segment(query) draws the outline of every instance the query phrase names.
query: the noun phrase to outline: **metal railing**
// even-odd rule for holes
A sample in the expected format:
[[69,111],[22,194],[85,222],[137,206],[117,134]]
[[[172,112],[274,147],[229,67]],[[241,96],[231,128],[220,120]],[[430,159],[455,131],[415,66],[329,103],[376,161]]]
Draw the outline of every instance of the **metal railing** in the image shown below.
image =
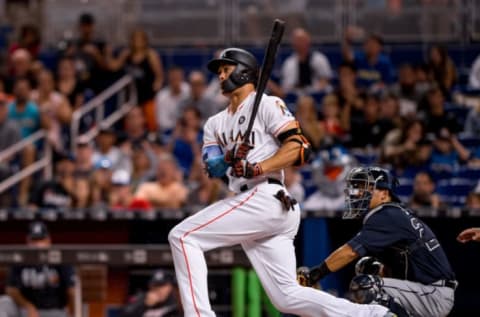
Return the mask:
[[[109,127],[119,120],[131,109],[136,105],[137,99],[137,95],[134,78],[130,75],[126,75],[111,86],[73,113],[71,127],[71,148],[73,153],[75,150],[75,145],[80,133],[80,122],[84,116],[94,111],[95,125],[88,130],[84,135],[88,142],[98,134],[98,126],[103,125]],[[44,130],[40,130],[6,149],[0,153],[0,163],[5,162],[11,158],[22,153],[25,148],[41,142],[43,146],[42,152],[39,156],[41,158],[10,176],[0,182],[0,193],[4,192],[31,175],[43,169],[44,171],[44,179],[49,180],[52,176],[52,149],[47,139],[47,132]],[[105,102],[111,97],[117,97],[115,110],[105,118]]]
[[[130,75],[125,75],[115,83],[78,109],[72,114],[72,119],[70,132],[71,138],[71,150],[74,154],[76,147],[76,143],[81,133],[80,128],[82,118],[94,112],[94,120],[95,124],[84,133],[82,135],[87,141],[91,141],[99,132],[99,126],[104,126],[109,127],[119,120],[137,104],[137,95],[134,78]],[[113,97],[117,97],[115,111],[105,117],[105,110],[106,102]]]
[[129,31],[136,25],[143,26],[150,38],[150,44],[157,47],[185,45],[190,46],[219,45],[263,45],[270,31],[271,23],[274,18],[281,18],[287,21],[287,35],[294,27],[304,27],[310,30],[314,43],[339,43],[346,26],[352,24],[383,34],[387,42],[404,42],[443,41],[466,42],[480,39],[480,21],[477,0],[437,1],[369,1],[347,0],[272,0],[266,1],[244,0],[115,0],[116,5],[112,7],[111,0],[86,1],[82,0],[43,0],[42,23],[43,41],[53,46],[63,38],[74,38],[79,12],[89,12],[102,19],[97,19],[97,32],[100,37],[108,38],[109,43],[116,46],[127,44]]
[[40,170],[44,170],[44,179],[50,179],[52,175],[52,169],[51,165],[52,159],[52,150],[47,138],[47,134],[45,130],[39,130],[31,135],[1,152],[0,153],[0,162],[4,162],[13,157],[21,153],[27,146],[32,146],[37,142],[43,142],[43,146],[44,154],[42,158],[27,166],[0,182],[0,193],[4,192],[24,179]]

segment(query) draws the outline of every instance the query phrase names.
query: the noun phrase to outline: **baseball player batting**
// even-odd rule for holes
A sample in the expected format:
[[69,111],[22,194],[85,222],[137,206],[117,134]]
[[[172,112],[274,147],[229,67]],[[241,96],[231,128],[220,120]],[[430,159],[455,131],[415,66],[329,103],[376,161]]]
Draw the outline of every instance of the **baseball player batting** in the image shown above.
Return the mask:
[[251,143],[246,143],[244,138],[256,93],[256,85],[259,68],[255,57],[247,51],[236,48],[230,48],[223,51],[218,58],[209,62],[208,69],[218,75],[223,93],[231,101],[226,109],[209,118],[204,127],[203,159],[210,177],[225,178],[230,188],[236,195],[217,202],[194,214],[173,228],[169,234],[170,243],[185,316],[192,317],[215,317],[208,299],[207,270],[204,252],[217,248],[240,244],[246,253],[271,301],[279,311],[304,316],[396,316],[383,306],[356,304],[315,289],[301,286],[296,282],[296,262],[293,242],[300,223],[300,209],[295,200],[291,198],[283,184],[283,168],[293,165],[300,166],[309,158],[310,146],[304,137],[298,123],[289,111],[282,100],[276,97],[263,95],[249,139]]
[[302,284],[311,285],[331,272],[336,272],[359,257],[364,256],[356,264],[356,275],[350,283],[350,289],[355,300],[362,303],[377,302],[399,312],[404,308],[403,316],[428,317],[440,317],[447,316],[453,307],[455,290],[457,286],[457,281],[444,251],[432,230],[401,203],[395,192],[397,181],[388,170],[378,167],[355,167],[346,176],[346,209],[343,217],[361,219],[363,224],[362,229],[348,242],[336,250],[319,265],[311,269],[299,268],[299,280]]

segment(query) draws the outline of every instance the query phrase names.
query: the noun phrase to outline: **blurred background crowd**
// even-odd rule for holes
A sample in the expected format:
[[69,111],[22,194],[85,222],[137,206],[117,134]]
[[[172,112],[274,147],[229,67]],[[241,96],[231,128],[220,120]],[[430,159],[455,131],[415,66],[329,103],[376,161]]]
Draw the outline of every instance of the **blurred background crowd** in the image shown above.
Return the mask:
[[[392,169],[399,179],[398,196],[420,213],[447,215],[459,209],[472,215],[480,215],[480,28],[479,5],[474,1],[447,0],[321,1],[181,1],[119,0],[115,7],[108,1],[0,0],[2,22],[0,34],[0,183],[46,158],[42,171],[29,173],[7,186],[0,185],[0,207],[15,210],[24,208],[31,211],[97,209],[143,211],[161,210],[168,212],[180,209],[194,210],[229,195],[224,183],[207,177],[201,159],[202,127],[206,119],[226,107],[226,99],[221,95],[218,80],[206,72],[206,62],[227,46],[239,46],[251,50],[261,61],[273,18],[280,17],[287,21],[287,30],[272,78],[267,87],[268,93],[283,98],[300,123],[315,152],[313,160],[303,168],[286,170],[286,185],[305,211],[323,215],[335,215],[343,209],[343,181],[346,171],[356,164],[378,164]],[[119,107],[122,95],[113,95],[95,102],[125,76],[135,86],[135,103],[126,108]],[[44,138],[29,141],[39,131],[44,131]],[[112,114],[116,120],[106,120]],[[12,146],[20,149],[11,153]]]
[[[202,125],[206,119],[226,106],[225,98],[220,94],[218,80],[205,72],[204,62],[219,52],[198,43],[197,52],[181,57],[184,63],[174,62],[162,54],[167,48],[153,46],[146,28],[140,23],[124,34],[125,44],[119,45],[97,26],[102,17],[89,12],[78,12],[61,39],[52,46],[43,42],[41,26],[30,23],[13,25],[3,48],[2,75],[0,79],[0,118],[2,122],[0,150],[4,150],[40,130],[45,132],[47,138],[26,145],[17,154],[3,157],[0,170],[3,179],[30,165],[42,156],[46,142],[53,149],[52,176],[45,179],[34,174],[3,190],[2,201],[4,205],[37,208],[78,208],[99,207],[136,209],[175,208],[208,204],[228,194],[223,183],[206,178],[201,161]],[[338,42],[325,52],[312,37],[318,31],[294,12],[287,16],[288,30],[274,76],[268,86],[268,93],[282,97],[296,116],[315,151],[313,163],[303,169],[287,171],[286,183],[308,210],[338,210],[342,208],[342,180],[346,169],[355,164],[381,164],[393,169],[400,180],[399,195],[415,207],[479,207],[479,190],[477,184],[480,162],[480,108],[478,97],[480,86],[480,56],[465,65],[466,56],[471,53],[466,45],[459,61],[449,54],[447,43],[433,40],[454,36],[454,21],[447,20],[436,30],[434,22],[447,17],[449,8],[466,9],[457,1],[443,1],[442,5],[420,0],[426,20],[431,19],[434,30],[421,25],[419,29],[431,35],[432,43],[422,44],[420,58],[406,54],[397,59],[392,56],[397,45],[389,48],[380,32],[385,25],[344,25]],[[133,78],[136,89],[136,104],[113,124],[87,114],[76,120],[74,114],[125,74]],[[249,27],[241,31],[250,34],[250,45],[262,38],[263,27],[254,13],[262,4],[244,4],[251,12],[244,17]],[[385,4],[384,10],[408,10],[409,1],[377,1]],[[105,117],[119,109],[108,99],[101,109]],[[263,46],[248,46],[261,59]],[[78,133],[72,135],[71,125],[74,119],[79,126]],[[370,19],[381,21],[379,13]],[[196,58],[203,54],[203,60],[198,64]],[[47,1],[45,6],[51,9],[53,4]],[[95,133],[82,136],[93,128]]]

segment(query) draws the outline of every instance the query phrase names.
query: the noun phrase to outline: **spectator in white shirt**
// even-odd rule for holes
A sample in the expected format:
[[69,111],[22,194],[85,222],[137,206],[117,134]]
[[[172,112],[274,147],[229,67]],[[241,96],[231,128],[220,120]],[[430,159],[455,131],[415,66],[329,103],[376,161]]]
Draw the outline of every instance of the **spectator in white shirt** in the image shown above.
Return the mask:
[[182,68],[178,67],[171,67],[168,72],[168,85],[157,93],[155,100],[155,113],[157,126],[160,132],[167,134],[172,131],[176,124],[176,122],[180,112],[179,104],[190,96],[190,86],[184,79],[184,72]]
[[469,79],[469,85],[471,88],[480,89],[480,53],[476,58],[472,65],[470,74]]
[[286,59],[282,67],[282,71],[281,86],[285,93],[291,92],[297,90],[302,90],[306,92],[324,91],[329,88],[329,81],[332,76],[332,70],[329,62],[326,56],[321,52],[311,50],[311,38],[309,33],[300,27],[292,31],[292,45],[295,52]]
[[206,121],[210,117],[217,113],[219,111],[224,109],[224,105],[218,103],[216,99],[206,94],[207,84],[206,77],[202,72],[198,71],[192,71],[189,75],[188,79],[190,87],[190,96],[186,99],[183,100],[180,104],[179,114],[180,116],[185,109],[189,107],[193,107],[199,110],[201,114],[202,120]]
[[93,164],[98,167],[104,167],[100,165],[107,161],[111,164],[110,168],[113,170],[121,169],[125,170],[130,173],[132,171],[131,160],[120,148],[116,146],[116,133],[114,129],[110,127],[104,126],[100,126],[99,133],[96,139],[96,148],[93,154]]

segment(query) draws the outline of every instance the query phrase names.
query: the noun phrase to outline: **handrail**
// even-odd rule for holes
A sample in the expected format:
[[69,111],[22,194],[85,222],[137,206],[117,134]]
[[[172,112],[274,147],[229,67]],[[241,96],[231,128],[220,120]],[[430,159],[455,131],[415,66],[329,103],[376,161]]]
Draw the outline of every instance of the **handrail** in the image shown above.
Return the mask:
[[[98,132],[98,125],[103,124],[110,126],[120,119],[132,108],[136,105],[137,99],[137,94],[134,80],[131,75],[125,75],[112,85],[72,114],[71,135],[71,144],[72,152],[74,152],[77,139],[79,135],[80,121],[84,115],[95,109],[96,126],[92,128],[85,134],[89,141],[94,138]],[[45,130],[40,130],[25,138],[9,147],[0,153],[0,162],[6,161],[14,155],[20,152],[26,147],[44,139],[44,148],[45,152],[42,158],[5,179],[0,181],[0,193],[2,193],[25,178],[44,168],[44,175],[46,179],[50,179],[52,175],[52,149],[47,139],[47,134]],[[118,93],[117,110],[104,119],[104,101]],[[125,97],[128,91],[128,98]]]
[[125,75],[120,79],[112,85],[89,101],[78,109],[73,112],[72,116],[72,120],[77,119],[94,109],[99,103],[106,100],[112,96],[120,89],[126,86],[131,83],[132,79],[131,75]]
[[[121,118],[132,108],[136,105],[137,99],[137,94],[134,79],[131,75],[127,74],[91,100],[73,112],[70,132],[71,134],[71,151],[75,153],[75,147],[80,131],[80,123],[82,118],[87,114],[95,110],[95,119],[96,125],[83,135],[90,141],[92,139],[98,134],[98,126],[101,124],[105,124],[106,126],[110,126]],[[116,94],[119,94],[117,110],[106,118],[104,118],[104,102]],[[126,91],[128,91],[128,100],[126,100],[125,95]]]
[[[115,122],[119,120],[132,109],[134,105],[125,106],[120,109],[114,113],[113,113],[102,121],[102,124],[106,126],[112,126]],[[84,137],[89,141],[91,140],[98,134],[99,130],[98,126],[94,126],[96,127],[93,127],[87,132],[82,135],[82,137]]]
[[9,158],[13,155],[20,151],[25,147],[30,144],[34,143],[42,138],[46,137],[46,134],[44,130],[40,130],[35,132],[29,136],[16,143],[12,145],[6,149],[0,152],[0,162],[1,162]]
[[27,137],[6,149],[0,153],[0,162],[6,160],[12,156],[22,151],[26,147],[33,144],[38,141],[44,139],[45,155],[42,159],[38,160],[30,165],[17,172],[13,175],[8,177],[0,182],[0,193],[2,193],[25,178],[42,169],[44,169],[44,176],[46,179],[50,179],[52,174],[52,168],[51,164],[52,158],[52,150],[47,138],[47,134],[45,130],[40,130]]

